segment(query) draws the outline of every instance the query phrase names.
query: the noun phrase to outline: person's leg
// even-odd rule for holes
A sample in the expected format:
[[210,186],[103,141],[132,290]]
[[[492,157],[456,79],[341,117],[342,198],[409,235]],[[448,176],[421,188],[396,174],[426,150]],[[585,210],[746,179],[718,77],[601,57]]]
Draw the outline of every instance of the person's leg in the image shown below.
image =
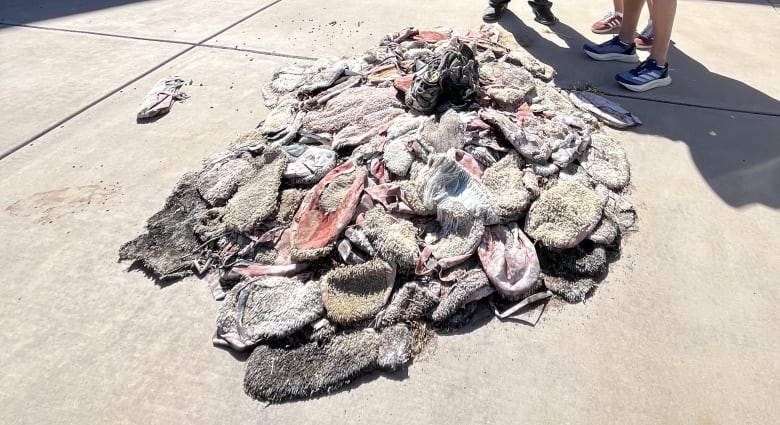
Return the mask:
[[483,11],[483,20],[486,22],[495,22],[499,20],[504,11],[508,7],[509,0],[489,0],[489,4],[487,8]]
[[638,23],[642,8],[646,0],[624,0],[623,4],[624,8],[622,25],[618,36],[620,41],[627,44],[633,44],[634,41],[636,28]]
[[653,44],[649,58],[655,60],[660,64],[665,64],[667,61],[667,56],[676,10],[677,0],[648,0],[653,28]]
[[612,60],[635,63],[639,61],[634,42],[635,30],[644,0],[623,0],[623,4],[624,12],[619,34],[608,41],[600,44],[587,43],[583,47],[585,54],[595,60],[605,61]]
[[[667,60],[667,56],[673,23],[676,10],[676,0],[650,0],[650,12],[653,26],[654,40],[649,58],[632,70],[616,74],[616,80],[620,85],[630,90],[640,92],[669,85],[671,81]],[[629,4],[639,0],[626,0],[625,23],[631,18],[635,24],[640,12],[633,9],[629,12]],[[621,40],[629,35],[627,31],[621,31]],[[629,17],[629,13],[633,14]]]
[[591,26],[591,31],[598,34],[612,33],[613,31],[618,30],[622,26],[623,8],[623,0],[613,0],[613,4],[614,10],[609,12]]

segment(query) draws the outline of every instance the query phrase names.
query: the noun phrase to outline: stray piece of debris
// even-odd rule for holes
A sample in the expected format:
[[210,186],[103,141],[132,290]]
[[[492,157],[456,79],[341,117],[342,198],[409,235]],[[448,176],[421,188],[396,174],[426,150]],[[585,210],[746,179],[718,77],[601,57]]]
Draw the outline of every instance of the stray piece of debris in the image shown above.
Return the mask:
[[182,101],[190,97],[185,93],[181,92],[181,88],[185,83],[184,79],[175,76],[159,80],[147,94],[140,106],[137,113],[137,120],[144,120],[169,113],[174,101]]

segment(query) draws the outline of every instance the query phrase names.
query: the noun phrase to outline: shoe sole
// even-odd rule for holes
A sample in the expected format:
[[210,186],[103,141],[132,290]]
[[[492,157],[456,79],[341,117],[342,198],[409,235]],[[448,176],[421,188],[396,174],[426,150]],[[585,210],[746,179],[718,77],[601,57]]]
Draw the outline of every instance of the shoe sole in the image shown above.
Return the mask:
[[558,23],[560,21],[557,19],[550,21],[548,21],[534,18],[535,22],[548,26],[552,26]]
[[616,53],[607,53],[601,54],[589,51],[588,49],[583,51],[591,58],[595,60],[602,61],[618,61],[630,63],[635,63],[640,61],[636,53],[632,54]]
[[599,30],[592,28],[591,29],[592,32],[596,34],[611,34],[619,32],[619,31],[621,27],[617,26],[612,28],[603,30]]
[[637,49],[642,50],[650,50],[652,49],[652,45],[638,45],[637,43],[636,47]]
[[642,92],[650,90],[655,88],[664,87],[670,85],[672,80],[670,76],[666,76],[668,77],[658,79],[639,85],[632,85],[628,84],[618,81],[620,85],[629,90],[636,92]]

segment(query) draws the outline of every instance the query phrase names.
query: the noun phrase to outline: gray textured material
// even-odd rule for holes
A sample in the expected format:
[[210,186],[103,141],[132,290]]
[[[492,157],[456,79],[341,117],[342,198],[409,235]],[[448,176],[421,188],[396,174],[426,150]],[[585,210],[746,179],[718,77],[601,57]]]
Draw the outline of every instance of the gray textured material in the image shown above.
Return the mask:
[[[236,349],[256,348],[247,365],[245,392],[258,399],[273,401],[302,398],[331,391],[373,368],[393,368],[407,363],[433,332],[428,330],[464,326],[486,302],[475,302],[491,295],[491,303],[514,302],[507,315],[554,293],[571,302],[581,302],[608,270],[607,254],[620,251],[621,233],[635,228],[636,211],[624,196],[628,181],[628,163],[618,143],[604,135],[596,118],[576,107],[567,93],[552,84],[553,69],[527,54],[501,46],[497,28],[485,26],[453,39],[448,31],[408,29],[391,35],[364,54],[345,58],[323,58],[302,66],[284,65],[262,91],[271,110],[257,129],[233,141],[229,150],[206,159],[198,173],[189,176],[150,225],[149,233],[123,247],[123,258],[145,261],[157,276],[180,277],[194,265],[200,275],[210,276],[215,295],[227,297],[219,310],[215,342]],[[478,82],[468,62],[439,68],[435,60],[470,58],[471,48],[480,62]],[[410,111],[400,99],[413,99]]]
[[331,56],[317,59],[316,61],[306,66],[294,64],[284,64],[275,70],[270,83],[263,87],[262,92],[265,106],[269,108],[273,108],[282,100],[306,84],[313,85],[315,79],[325,80],[325,76],[330,77],[329,72],[333,73],[337,68],[337,64],[341,58]]
[[560,296],[568,302],[571,303],[578,303],[583,301],[591,290],[596,286],[596,282],[589,278],[584,278],[573,280],[568,280],[562,277],[544,276],[544,280],[545,286],[555,294]]
[[499,61],[495,62],[486,62],[479,67],[479,73],[481,78],[490,81],[497,86],[503,86],[518,89],[522,89],[535,85],[535,79],[531,73],[524,69],[513,65],[504,61]]
[[520,218],[530,204],[528,193],[523,184],[522,173],[520,169],[521,161],[518,155],[512,152],[508,154],[491,167],[487,168],[482,176],[481,181],[484,186],[491,204],[502,222],[514,221]]
[[[332,149],[337,150],[347,147],[363,145],[371,141],[379,134],[381,129],[393,122],[400,116],[404,115],[404,110],[393,106],[392,108],[382,109],[362,115],[358,114],[343,118],[347,120],[347,125],[343,126],[334,134],[333,138]],[[388,129],[388,137],[394,138],[390,134]]]
[[214,340],[215,344],[228,345],[238,350],[242,350],[267,340],[286,337],[318,319],[324,314],[319,283],[313,281],[305,282],[295,279],[280,277],[267,277],[240,283],[228,292],[217,314],[217,328]]
[[258,346],[249,358],[244,383],[244,390],[252,398],[265,401],[278,401],[304,398],[334,391],[361,375],[376,369],[393,370],[406,364],[411,359],[411,334],[404,325],[396,325],[380,332],[370,329],[337,335],[323,343],[312,342],[296,348],[273,348],[266,346]]
[[234,228],[240,231],[248,231],[261,222],[269,218],[276,208],[276,201],[283,173],[287,164],[287,157],[277,149],[269,148],[259,157],[253,161],[254,171],[247,174],[241,182],[237,191],[227,203],[223,221],[230,228]]
[[191,274],[192,256],[200,244],[194,232],[194,228],[197,224],[199,217],[207,210],[208,205],[200,196],[196,188],[198,173],[191,172],[182,176],[161,210],[149,218],[146,227],[147,232],[128,242],[119,249],[119,260],[130,260],[139,262],[156,276],[161,279],[175,279]]
[[319,206],[320,210],[327,214],[333,213],[337,210],[350,189],[356,177],[351,173],[345,173],[334,178],[324,189],[319,199]]
[[414,321],[422,318],[432,310],[439,302],[440,297],[438,285],[428,285],[413,281],[405,283],[396,291],[387,307],[377,315],[377,326],[384,327],[400,322]]
[[487,96],[494,101],[499,108],[506,111],[514,111],[526,101],[526,96],[533,86],[530,86],[526,89],[521,89],[509,87],[492,87],[486,91]]
[[282,223],[290,223],[299,207],[306,193],[304,190],[298,189],[287,189],[280,192],[279,197],[279,203],[277,209],[275,221]]
[[416,228],[407,220],[396,218],[386,213],[379,207],[366,212],[363,227],[363,231],[380,258],[388,262],[395,262],[401,271],[413,271],[420,253],[417,242]]
[[521,66],[532,75],[544,81],[549,81],[553,79],[557,73],[551,66],[543,63],[534,57],[527,53],[516,50],[514,50],[507,53],[505,57],[506,62]]
[[228,157],[224,159],[218,159],[226,154],[218,154],[213,162],[207,160],[203,170],[199,175],[197,185],[200,195],[212,206],[223,206],[235,193],[240,183],[247,174],[251,172],[253,168],[251,164],[251,155],[247,154],[236,157],[232,154],[228,153]]
[[363,86],[346,90],[328,102],[324,109],[310,112],[306,115],[303,125],[305,129],[316,133],[323,132],[337,132],[353,122],[356,118],[380,111],[388,110],[398,103],[395,99],[395,90],[389,89],[367,87]]
[[618,142],[607,136],[600,134],[593,134],[591,138],[591,148],[585,151],[580,158],[581,163],[591,176],[595,182],[603,184],[613,190],[620,190],[624,188],[628,185],[630,178],[630,166],[625,152]]
[[569,181],[562,181],[550,189],[542,193],[539,199],[533,203],[526,218],[525,230],[528,235],[549,247],[560,249],[573,247],[590,235],[602,217],[602,207],[604,203],[601,197],[591,190],[575,182]]
[[593,231],[593,233],[587,238],[597,243],[607,245],[612,244],[619,233],[619,229],[616,223],[611,219],[605,216]]
[[385,147],[383,157],[383,161],[387,169],[387,170],[400,177],[406,176],[415,158],[409,147],[409,143],[399,139],[392,139]]
[[550,156],[551,152],[550,147],[545,144],[543,140],[519,125],[510,116],[495,110],[485,108],[479,111],[480,118],[495,127],[497,133],[501,134],[505,140],[511,144],[525,159],[536,161],[546,160]]
[[293,99],[287,99],[270,111],[259,130],[264,135],[274,135],[283,132],[291,125],[298,110],[300,102]]
[[596,187],[596,192],[605,199],[604,212],[604,216],[614,222],[618,227],[620,233],[637,230],[636,222],[637,220],[637,214],[635,209],[631,202],[625,197],[619,194],[609,190],[605,187],[600,185]]
[[459,149],[463,148],[465,141],[465,125],[461,120],[456,111],[450,109],[439,117],[432,117],[428,120],[424,121],[420,130],[420,136],[421,142],[428,152],[433,153],[445,153],[450,149]]
[[483,298],[494,292],[486,274],[478,265],[471,262],[457,266],[448,273],[448,278],[452,279],[452,283],[448,285],[442,285],[440,302],[431,313],[431,319],[437,322],[441,322],[446,320],[453,316],[457,311],[469,303]]
[[606,273],[608,265],[607,262],[607,256],[605,248],[590,242],[585,242],[573,248],[562,250],[540,250],[540,258],[543,269],[549,274],[565,276],[573,279],[576,278],[587,277],[596,278]]
[[287,180],[296,185],[312,185],[316,183],[335,167],[337,157],[335,152],[329,149],[323,147],[296,145],[303,148],[301,152],[290,153],[292,150],[290,146],[284,148],[289,158],[287,166],[283,176]]

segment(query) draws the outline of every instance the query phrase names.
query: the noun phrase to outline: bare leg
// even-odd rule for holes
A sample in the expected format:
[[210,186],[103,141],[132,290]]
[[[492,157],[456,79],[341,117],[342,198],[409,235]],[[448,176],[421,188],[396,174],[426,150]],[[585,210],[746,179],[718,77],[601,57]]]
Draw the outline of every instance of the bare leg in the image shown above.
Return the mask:
[[660,66],[667,63],[667,56],[676,10],[677,0],[648,0],[651,18],[653,25],[653,33],[654,39],[653,44],[649,58],[656,60]]
[[624,13],[623,0],[613,0],[614,11],[622,14]]
[[634,42],[636,28],[638,23],[640,14],[645,1],[646,0],[624,0],[624,14],[621,29],[619,35],[619,39],[623,42],[629,44]]

